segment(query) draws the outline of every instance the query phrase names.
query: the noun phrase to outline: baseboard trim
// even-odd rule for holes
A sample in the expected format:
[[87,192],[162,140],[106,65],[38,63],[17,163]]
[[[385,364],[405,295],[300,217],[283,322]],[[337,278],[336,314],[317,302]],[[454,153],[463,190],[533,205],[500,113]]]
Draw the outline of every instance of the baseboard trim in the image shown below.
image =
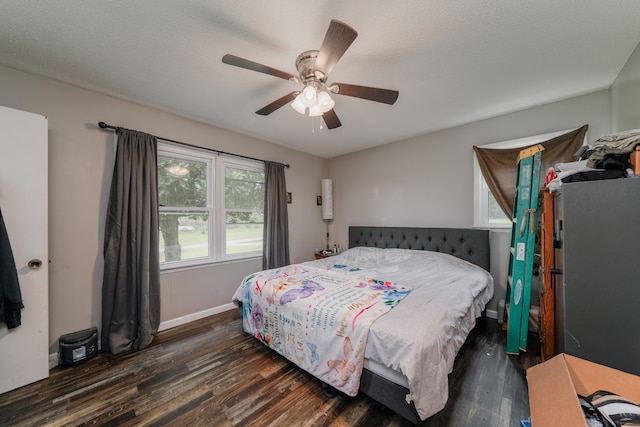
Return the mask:
[[[229,303],[224,305],[212,308],[163,322],[159,324],[158,332],[169,329],[216,314],[231,310],[236,308],[235,304]],[[58,366],[59,366],[59,352],[49,354],[48,364],[50,370]],[[101,341],[98,339],[98,348],[101,349]]]
[[53,353],[49,354],[48,364],[49,370],[50,370],[58,366],[59,364],[59,353]]
[[[204,310],[177,318],[166,321],[160,323],[158,330],[159,332],[179,326],[210,316],[234,309],[236,309],[235,304],[231,303],[230,303]],[[59,365],[59,353],[53,353],[49,355],[49,370]],[[486,317],[494,319],[497,319],[497,310],[492,310],[486,309]]]
[[496,319],[498,318],[497,313],[498,315],[497,310],[491,310],[487,309],[486,312],[486,317],[494,319]]
[[166,321],[160,323],[158,330],[159,332],[179,326],[210,316],[234,309],[236,308],[235,304],[231,303],[226,304],[201,311]]

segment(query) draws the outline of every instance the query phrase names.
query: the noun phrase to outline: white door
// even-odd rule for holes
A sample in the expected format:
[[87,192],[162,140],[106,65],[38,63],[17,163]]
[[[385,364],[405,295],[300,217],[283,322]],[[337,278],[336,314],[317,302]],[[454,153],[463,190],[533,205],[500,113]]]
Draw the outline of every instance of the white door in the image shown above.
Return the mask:
[[[0,106],[0,206],[9,237],[18,274],[23,302],[25,307],[22,311],[22,325],[9,330],[4,323],[0,323],[0,394],[47,377],[49,373],[48,366],[48,208],[48,127],[46,117]],[[39,260],[42,266],[37,266]]]

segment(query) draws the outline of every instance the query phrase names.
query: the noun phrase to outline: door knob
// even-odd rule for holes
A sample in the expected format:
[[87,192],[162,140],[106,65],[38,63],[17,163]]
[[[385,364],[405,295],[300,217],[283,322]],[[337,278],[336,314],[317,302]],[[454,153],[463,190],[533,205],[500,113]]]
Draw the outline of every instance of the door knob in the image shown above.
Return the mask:
[[42,265],[42,261],[38,259],[33,259],[28,262],[28,267],[32,269],[37,269],[41,267]]

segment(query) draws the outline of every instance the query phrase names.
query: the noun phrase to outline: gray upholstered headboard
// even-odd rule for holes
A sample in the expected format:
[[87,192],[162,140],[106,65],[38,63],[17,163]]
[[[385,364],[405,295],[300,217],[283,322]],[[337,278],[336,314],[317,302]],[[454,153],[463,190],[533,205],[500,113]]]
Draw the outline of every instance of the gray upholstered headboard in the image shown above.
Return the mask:
[[477,265],[489,271],[490,265],[490,257],[489,230],[449,228],[384,227],[366,226],[350,226],[349,231],[349,248],[360,246],[384,248],[398,248],[441,252],[453,255]]

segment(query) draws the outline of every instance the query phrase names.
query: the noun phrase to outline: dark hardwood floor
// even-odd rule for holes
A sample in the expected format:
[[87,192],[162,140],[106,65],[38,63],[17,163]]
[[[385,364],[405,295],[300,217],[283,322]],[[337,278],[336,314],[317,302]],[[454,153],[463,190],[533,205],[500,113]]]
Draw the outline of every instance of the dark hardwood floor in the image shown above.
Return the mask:
[[[327,398],[319,381],[242,332],[241,319],[235,310],[226,312],[159,333],[152,345],[143,351],[118,356],[102,353],[76,367],[59,367],[52,370],[49,378],[0,396],[0,426],[131,426],[135,425],[162,426],[262,426],[407,426],[403,419],[365,396]],[[505,354],[505,334],[494,320],[482,318],[459,352],[450,381],[449,401],[444,410],[423,422],[419,426],[516,426],[529,415],[525,369],[539,360],[539,351],[533,338],[528,352],[517,357]]]

